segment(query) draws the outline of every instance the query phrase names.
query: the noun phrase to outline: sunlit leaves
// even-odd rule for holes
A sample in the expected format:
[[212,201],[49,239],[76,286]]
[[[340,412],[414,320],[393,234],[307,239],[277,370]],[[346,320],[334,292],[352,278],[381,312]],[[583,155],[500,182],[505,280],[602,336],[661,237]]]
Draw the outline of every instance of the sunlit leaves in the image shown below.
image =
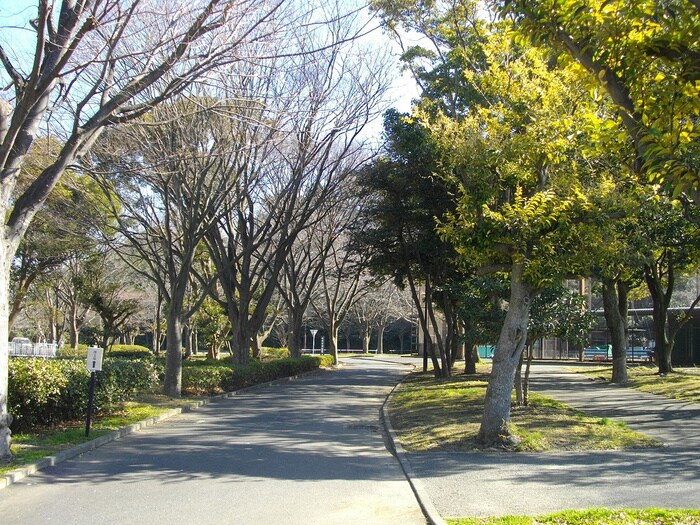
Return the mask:
[[667,182],[677,193],[700,191],[700,134],[698,127],[700,115],[700,13],[695,5],[685,0],[638,0],[634,2],[619,0],[516,0],[502,3],[502,14],[516,19],[520,30],[544,43],[561,47],[582,64],[608,93],[625,119],[625,128],[634,141],[648,180]]

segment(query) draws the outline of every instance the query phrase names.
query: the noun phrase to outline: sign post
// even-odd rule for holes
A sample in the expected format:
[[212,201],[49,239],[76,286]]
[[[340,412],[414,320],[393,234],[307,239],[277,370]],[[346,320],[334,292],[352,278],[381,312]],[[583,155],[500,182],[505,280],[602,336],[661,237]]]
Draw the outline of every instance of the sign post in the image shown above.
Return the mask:
[[94,394],[96,382],[96,372],[102,370],[103,348],[89,347],[88,350],[86,362],[87,369],[91,372],[91,378],[89,388],[89,394],[86,421],[86,429],[85,436],[88,437],[89,435],[94,402]]
[[312,355],[316,354],[315,353],[315,337],[318,331],[317,329],[311,329],[310,331],[312,334]]

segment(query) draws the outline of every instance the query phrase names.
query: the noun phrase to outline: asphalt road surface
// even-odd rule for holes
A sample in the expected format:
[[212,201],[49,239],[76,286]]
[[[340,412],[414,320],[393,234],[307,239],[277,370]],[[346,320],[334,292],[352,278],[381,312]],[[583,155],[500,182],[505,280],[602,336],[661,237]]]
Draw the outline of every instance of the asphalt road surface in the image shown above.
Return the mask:
[[369,360],[352,360],[340,370],[321,373],[218,401],[123,438],[84,455],[45,470],[0,491],[0,523],[11,525],[71,524],[239,524],[365,524],[425,525],[426,521],[398,463],[385,446],[379,409],[390,389],[411,369],[407,366]]

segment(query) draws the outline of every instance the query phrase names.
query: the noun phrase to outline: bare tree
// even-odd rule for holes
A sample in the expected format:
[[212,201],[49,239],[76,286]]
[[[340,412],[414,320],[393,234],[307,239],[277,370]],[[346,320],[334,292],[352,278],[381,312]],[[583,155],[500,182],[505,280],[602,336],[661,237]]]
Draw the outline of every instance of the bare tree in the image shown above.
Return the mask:
[[384,353],[384,347],[383,343],[384,333],[390,323],[404,317],[407,313],[412,311],[412,306],[409,298],[390,281],[385,281],[372,284],[352,308],[352,313],[361,330],[364,353],[368,352],[372,333],[376,330],[377,340],[376,352],[380,354]]
[[116,170],[116,177],[103,176],[107,196],[119,196],[114,203],[114,212],[118,219],[120,238],[129,247],[119,252],[129,264],[156,285],[166,303],[166,358],[165,393],[178,398],[181,392],[183,330],[209,290],[211,283],[205,281],[199,286],[191,286],[195,258],[203,249],[203,240],[221,216],[228,213],[240,169],[235,147],[240,131],[238,121],[233,115],[240,114],[240,102],[193,94],[190,98],[159,105],[144,119],[115,129],[99,148],[100,167],[106,170]]
[[[8,338],[8,289],[10,264],[26,229],[67,167],[87,151],[107,126],[132,120],[146,113],[155,105],[176,95],[193,82],[222,63],[241,58],[234,52],[242,43],[264,37],[268,22],[275,16],[284,0],[204,0],[190,3],[157,0],[66,0],[37,0],[37,11],[28,15],[27,29],[36,37],[31,56],[23,56],[23,50],[0,45],[1,83],[11,89],[0,102],[0,214],[4,220],[0,240],[0,461],[10,461],[10,416],[7,412]],[[43,125],[62,140],[62,147],[54,162],[37,174],[25,190],[17,195],[15,188],[21,169]],[[12,43],[25,41],[20,37]]]
[[[336,365],[338,361],[338,333],[341,325],[354,305],[367,291],[371,283],[365,273],[365,254],[350,249],[348,231],[357,221],[359,209],[357,200],[348,200],[344,206],[336,208],[333,213],[327,216],[323,224],[325,235],[334,237],[334,241],[328,244],[327,252],[321,273],[321,289],[312,300],[312,307],[324,324],[329,336],[329,349]],[[323,243],[322,238],[316,242]]]
[[[222,219],[207,241],[212,259],[216,265],[232,329],[232,343],[235,362],[248,361],[251,342],[262,325],[269,302],[278,284],[280,273],[299,235],[319,217],[318,210],[333,197],[339,186],[368,156],[360,140],[361,131],[379,110],[386,87],[381,71],[385,67],[381,61],[353,48],[359,30],[352,16],[332,12],[327,20],[319,21],[316,13],[309,21],[310,31],[298,33],[295,40],[286,43],[290,56],[279,62],[268,99],[261,99],[265,110],[261,117],[275,133],[265,136],[259,125],[251,125],[240,148],[245,158],[245,170],[240,176],[236,194],[230,194],[236,203],[235,211]],[[324,22],[322,31],[317,30],[320,22]]]
[[[280,295],[284,300],[286,312],[286,340],[289,351],[292,356],[300,356],[302,348],[303,325],[314,294],[326,261],[327,254],[332,245],[337,239],[336,232],[324,232],[325,221],[315,221],[307,228],[300,233],[285,259],[279,282]],[[343,204],[335,203],[331,206]]]

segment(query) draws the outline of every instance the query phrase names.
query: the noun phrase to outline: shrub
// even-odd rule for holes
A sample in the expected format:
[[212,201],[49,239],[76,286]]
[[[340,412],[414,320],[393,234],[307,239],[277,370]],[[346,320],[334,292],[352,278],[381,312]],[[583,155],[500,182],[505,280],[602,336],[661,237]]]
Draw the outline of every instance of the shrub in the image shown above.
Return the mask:
[[279,359],[283,359],[291,357],[289,351],[287,348],[283,348],[261,347],[261,360],[265,361]]
[[77,359],[80,358],[85,359],[87,356],[87,351],[88,345],[84,344],[79,344],[77,348],[75,349],[68,345],[64,345],[58,349],[57,353],[58,357],[65,358],[73,358]]
[[146,347],[138,345],[128,345],[114,344],[106,353],[106,355],[112,358],[120,357],[134,359],[140,359],[147,358],[154,354]]
[[194,395],[208,395],[221,393],[225,390],[224,385],[230,384],[233,374],[233,370],[230,366],[222,365],[200,365],[196,366],[189,366],[183,367],[182,374],[182,391],[187,394]]
[[[53,360],[37,358],[13,358],[9,360],[8,409],[13,416],[12,431],[23,430],[36,425],[50,425],[58,423],[65,418],[75,419],[85,412],[87,393],[86,387],[89,375],[83,362],[68,360]],[[85,394],[81,395],[83,389]]]
[[[9,390],[8,401],[10,412],[13,416],[12,431],[23,431],[35,426],[55,425],[61,422],[80,419],[85,417],[88,399],[90,375],[83,360],[27,358],[12,358],[9,362]],[[138,391],[152,389],[158,385],[158,365],[152,361],[141,361],[117,359],[106,359],[103,366],[103,371],[98,373],[95,397],[95,411],[103,413],[113,409],[116,404],[129,399]]]

